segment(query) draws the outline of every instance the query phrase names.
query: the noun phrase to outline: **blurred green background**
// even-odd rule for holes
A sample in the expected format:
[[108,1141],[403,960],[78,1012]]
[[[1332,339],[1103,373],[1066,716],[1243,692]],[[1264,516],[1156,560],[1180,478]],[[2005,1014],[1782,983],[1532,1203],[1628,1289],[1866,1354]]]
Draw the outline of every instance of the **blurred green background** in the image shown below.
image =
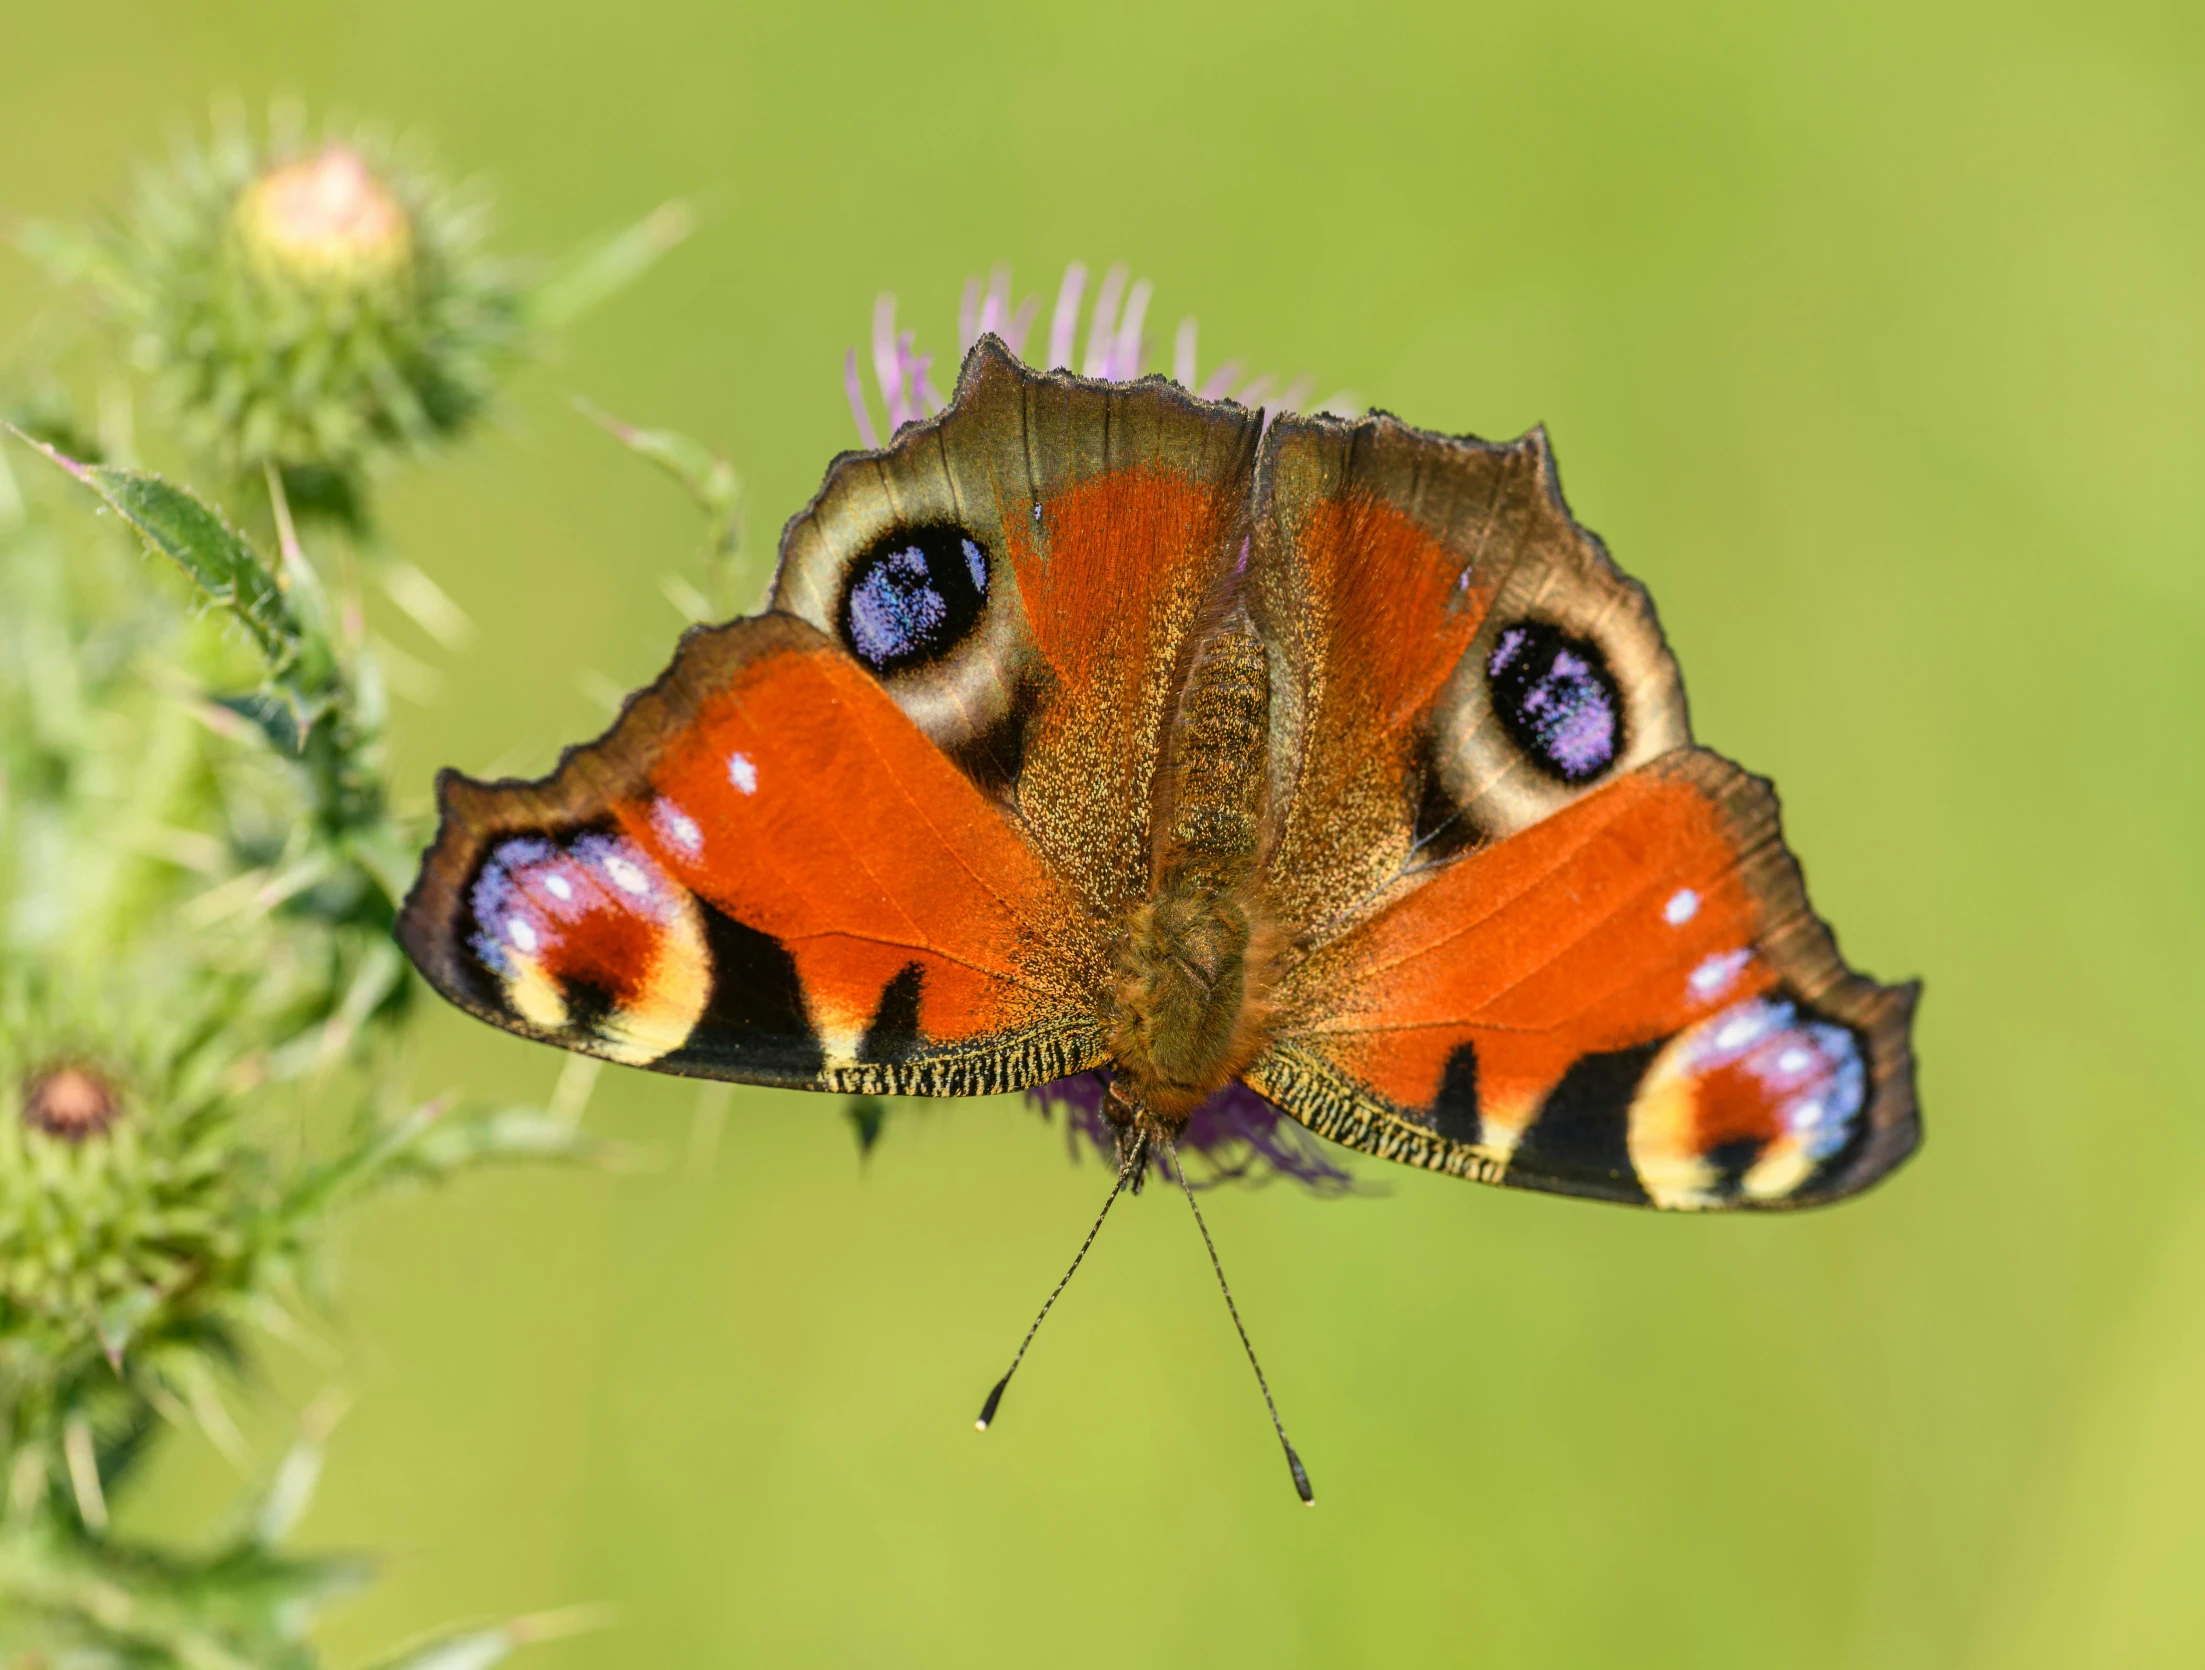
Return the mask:
[[[30,6],[0,15],[0,204],[64,218],[123,197],[129,163],[224,92],[386,114],[498,188],[506,247],[555,252],[678,191],[704,208],[701,233],[522,382],[494,434],[391,493],[391,534],[482,626],[462,659],[385,627],[448,674],[442,700],[400,714],[398,773],[416,797],[437,764],[536,770],[606,717],[589,690],[653,676],[681,625],[658,589],[698,532],[680,495],[572,413],[569,395],[711,438],[748,474],[760,549],[852,437],[838,372],[880,289],[945,353],[962,278],[999,258],[1046,291],[1067,259],[1126,260],[1157,281],[1156,326],[1199,314],[1205,343],[1452,431],[1551,425],[1574,508],[1653,589],[1689,680],[1700,737],[1780,781],[1792,840],[1851,960],[1885,979],[1920,974],[1925,1152],[1866,1200],[1788,1221],[1678,1221],[1358,1165],[1383,1196],[1319,1203],[1284,1188],[1214,1197],[1213,1226],[1322,1505],[1299,1511],[1183,1207],[1152,1193],[1123,1213],[1036,1348],[998,1430],[976,1439],[971,1414],[1082,1231],[1105,1177],[1018,1103],[943,1104],[897,1122],[866,1169],[831,1101],[741,1090],[711,1163],[694,1143],[695,1089],[612,1071],[591,1121],[659,1156],[636,1174],[512,1174],[381,1209],[350,1236],[343,1334],[360,1394],[305,1540],[388,1550],[388,1579],[328,1631],[340,1658],[448,1618],[605,1600],[619,1626],[538,1652],[544,1670],[641,1664],[2191,1665],[2205,1656],[2205,1239],[2197,959],[2205,917],[2199,717],[2205,706],[2205,13],[2183,5],[1271,5],[754,7],[683,0]],[[425,1027],[419,1082],[544,1094],[558,1061],[445,1012]],[[234,1481],[196,1438],[173,1450],[146,1522],[191,1525]],[[325,1371],[288,1359],[254,1405],[269,1445]],[[9,253],[0,304],[18,319],[45,283]]]

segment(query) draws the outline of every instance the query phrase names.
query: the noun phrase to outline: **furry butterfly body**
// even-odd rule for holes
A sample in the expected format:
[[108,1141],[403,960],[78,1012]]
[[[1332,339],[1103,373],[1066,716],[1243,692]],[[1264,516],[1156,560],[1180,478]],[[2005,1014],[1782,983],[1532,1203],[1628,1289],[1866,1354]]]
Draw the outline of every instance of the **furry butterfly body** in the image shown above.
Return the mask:
[[399,924],[402,942],[439,991],[493,1024],[569,1048],[676,1072],[827,1091],[935,1095],[1009,1091],[1102,1069],[1128,1141],[1167,1143],[1205,1098],[1238,1079],[1320,1134],[1369,1153],[1486,1180],[1681,1209],[1800,1206],[1857,1191],[1915,1145],[1909,987],[1881,987],[1848,970],[1808,906],[1767,786],[1691,741],[1681,684],[1646,598],[1565,511],[1543,435],[1504,446],[1425,435],[1389,419],[1298,419],[1197,400],[1159,377],[1128,385],[1031,372],[991,337],[971,351],[950,408],[874,453],[845,455],[786,533],[768,612],[690,635],[665,676],[541,783],[440,782],[443,824]]

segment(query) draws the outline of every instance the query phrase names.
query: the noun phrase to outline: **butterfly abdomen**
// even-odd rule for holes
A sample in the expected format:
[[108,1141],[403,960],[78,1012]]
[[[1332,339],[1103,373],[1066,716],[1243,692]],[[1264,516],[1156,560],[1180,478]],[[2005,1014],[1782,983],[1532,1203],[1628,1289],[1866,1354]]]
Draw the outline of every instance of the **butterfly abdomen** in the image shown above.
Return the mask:
[[1189,677],[1171,744],[1170,767],[1159,789],[1164,832],[1155,868],[1159,894],[1181,878],[1227,889],[1254,870],[1258,843],[1258,817],[1267,756],[1268,676],[1263,646],[1244,622],[1237,622],[1213,636],[1200,653]]
[[1131,913],[1120,939],[1113,1049],[1121,1073],[1146,1112],[1174,1125],[1256,1056],[1268,1004],[1274,936],[1251,885],[1257,864],[1268,723],[1268,680],[1263,647],[1244,622],[1235,621],[1211,636],[1191,670],[1172,737],[1169,769],[1160,787],[1159,838],[1152,895]]

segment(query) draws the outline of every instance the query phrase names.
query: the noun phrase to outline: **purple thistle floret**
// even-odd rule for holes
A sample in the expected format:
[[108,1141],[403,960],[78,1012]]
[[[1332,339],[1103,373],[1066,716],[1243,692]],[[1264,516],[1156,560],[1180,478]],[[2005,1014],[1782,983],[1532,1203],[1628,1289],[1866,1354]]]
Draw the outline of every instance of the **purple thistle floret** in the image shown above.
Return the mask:
[[[1178,1152],[1197,1157],[1201,1166],[1188,1168],[1188,1182],[1198,1190],[1230,1182],[1260,1184],[1283,1176],[1321,1195],[1336,1196],[1358,1191],[1356,1181],[1316,1137],[1254,1091],[1235,1079],[1193,1111],[1179,1139]],[[1116,1131],[1104,1110],[1109,1084],[1107,1072],[1095,1071],[1057,1080],[1027,1092],[1045,1118],[1062,1111],[1069,1150],[1076,1156],[1083,1139],[1109,1167],[1119,1164]],[[1161,1178],[1177,1180],[1171,1153],[1152,1148],[1148,1164]]]
[[[1149,363],[1148,311],[1154,288],[1148,279],[1132,279],[1124,264],[1113,265],[1104,275],[1090,310],[1084,354],[1077,354],[1076,340],[1088,274],[1083,262],[1067,266],[1050,318],[1045,369],[1075,370],[1089,378],[1121,382],[1137,380]],[[933,357],[916,352],[914,332],[895,329],[895,296],[884,292],[876,301],[871,342],[874,383],[890,437],[904,424],[939,412],[946,403],[929,376]],[[1170,372],[1174,380],[1206,400],[1231,399],[1266,413],[1304,410],[1316,385],[1313,377],[1298,377],[1273,399],[1274,375],[1245,378],[1242,363],[1229,359],[1198,379],[1196,320],[1182,319],[1173,338]],[[965,284],[959,311],[959,360],[985,334],[995,334],[1021,359],[1039,311],[1039,298],[1029,295],[1012,308],[1010,268],[999,263],[985,281],[973,276]],[[882,435],[867,394],[859,349],[852,347],[844,360],[844,388],[860,439],[867,450],[879,448]],[[1354,396],[1342,390],[1314,410],[1350,417],[1362,410]]]

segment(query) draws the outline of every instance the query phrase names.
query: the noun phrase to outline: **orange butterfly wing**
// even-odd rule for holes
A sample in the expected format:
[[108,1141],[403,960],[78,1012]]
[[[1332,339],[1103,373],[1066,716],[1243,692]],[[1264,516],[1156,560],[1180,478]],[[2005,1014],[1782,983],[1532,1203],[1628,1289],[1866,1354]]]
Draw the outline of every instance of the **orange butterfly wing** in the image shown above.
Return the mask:
[[1028,1086],[1100,1065],[1110,976],[1101,923],[1144,885],[1157,762],[1186,644],[1242,545],[1259,420],[1153,386],[1129,390],[1028,373],[990,338],[969,359],[951,410],[906,430],[884,452],[838,459],[818,497],[786,530],[770,613],[690,636],[666,676],[631,703],[614,729],[538,784],[441,780],[442,824],[398,932],[437,989],[481,1018],[542,1041],[664,1070],[796,1087],[911,1094],[973,1094]]
[[639,1066],[797,1087],[968,1094],[1032,1083],[1094,1064],[1101,1035],[1081,1018],[1082,973],[1059,925],[1070,907],[1061,887],[1008,822],[851,659],[803,622],[768,616],[690,635],[671,669],[598,744],[572,753],[547,783],[481,785],[447,774],[441,784],[443,826],[399,926],[405,947],[444,994],[484,1019],[536,1038]]
[[879,671],[890,693],[937,744],[1012,815],[1033,847],[1097,921],[1121,913],[1147,892],[1160,761],[1188,661],[1245,544],[1261,414],[1197,401],[1156,377],[1128,387],[1030,371],[990,336],[971,350],[952,408],[939,421],[906,429],[886,454],[846,457],[785,534],[772,606],[846,638],[853,568],[914,529],[978,530],[998,577],[979,625],[946,655]]
[[1274,1045],[1245,1075],[1251,1085],[1324,1136],[1391,1158],[1507,1183],[1669,1207],[1794,1206],[1850,1193],[1891,1169],[1916,1143],[1908,1028],[1914,991],[1879,987],[1847,971],[1807,903],[1766,786],[1690,742],[1681,686],[1647,602],[1563,508],[1542,436],[1508,447],[1441,440],[1381,418],[1354,425],[1286,421],[1273,430],[1249,591],[1289,676],[1274,818],[1273,890],[1298,940],[1278,989]]

